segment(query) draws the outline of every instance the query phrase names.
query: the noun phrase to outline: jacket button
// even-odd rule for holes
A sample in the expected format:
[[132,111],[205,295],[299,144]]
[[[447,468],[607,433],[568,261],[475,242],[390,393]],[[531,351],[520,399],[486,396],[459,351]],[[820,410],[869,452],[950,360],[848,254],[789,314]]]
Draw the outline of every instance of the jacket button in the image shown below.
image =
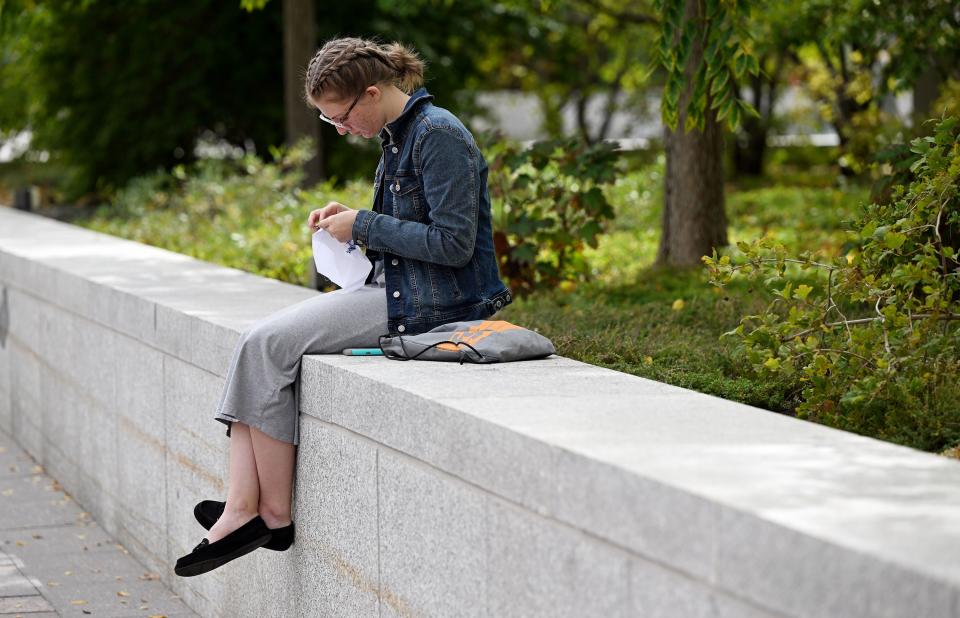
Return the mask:
[[399,152],[399,150],[395,145],[392,149],[392,152],[395,154]]
[[393,293],[393,297],[395,298],[399,298],[400,296],[400,292],[398,291],[394,291]]
[[401,333],[405,331],[405,327],[404,325],[400,325],[397,330]]
[[395,258],[391,260],[391,265],[396,266],[399,264],[398,259]]

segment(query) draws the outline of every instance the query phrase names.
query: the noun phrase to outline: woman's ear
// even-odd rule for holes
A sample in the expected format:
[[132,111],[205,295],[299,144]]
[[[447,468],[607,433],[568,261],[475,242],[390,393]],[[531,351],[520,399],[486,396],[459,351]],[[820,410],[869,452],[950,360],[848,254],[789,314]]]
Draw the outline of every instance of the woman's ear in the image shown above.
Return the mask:
[[379,102],[382,97],[383,93],[381,89],[377,85],[372,85],[367,88],[366,92],[373,97],[374,102]]

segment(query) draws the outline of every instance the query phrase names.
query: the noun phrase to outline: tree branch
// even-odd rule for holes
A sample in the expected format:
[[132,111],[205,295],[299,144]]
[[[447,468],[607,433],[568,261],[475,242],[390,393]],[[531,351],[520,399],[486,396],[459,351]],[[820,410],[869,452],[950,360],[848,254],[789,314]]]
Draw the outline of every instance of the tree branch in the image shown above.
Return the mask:
[[[882,317],[870,317],[851,320],[847,320],[819,325],[794,334],[781,338],[781,342],[786,342],[813,332],[818,330],[822,326],[832,327],[841,326],[845,326],[868,323],[885,319]],[[922,314],[910,315],[910,321],[912,325],[913,320],[926,319],[937,319],[949,321],[956,320],[960,320],[960,314],[947,313],[949,314]]]

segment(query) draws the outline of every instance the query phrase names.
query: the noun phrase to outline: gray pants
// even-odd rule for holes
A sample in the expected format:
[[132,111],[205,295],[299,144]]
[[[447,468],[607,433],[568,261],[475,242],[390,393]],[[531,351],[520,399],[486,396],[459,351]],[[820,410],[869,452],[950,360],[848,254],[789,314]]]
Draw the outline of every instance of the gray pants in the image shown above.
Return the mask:
[[369,284],[351,293],[326,293],[282,309],[258,322],[244,334],[233,355],[215,418],[230,427],[233,422],[241,422],[257,429],[278,440],[295,444],[299,443],[299,372],[302,354],[338,353],[348,347],[378,347],[378,336],[387,333],[387,304],[382,275],[378,272],[378,283]]

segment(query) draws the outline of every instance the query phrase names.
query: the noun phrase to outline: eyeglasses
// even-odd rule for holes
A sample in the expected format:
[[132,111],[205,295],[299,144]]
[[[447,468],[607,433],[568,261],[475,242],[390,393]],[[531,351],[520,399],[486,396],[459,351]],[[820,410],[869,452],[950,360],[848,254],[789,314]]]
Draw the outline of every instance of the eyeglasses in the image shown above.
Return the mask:
[[321,112],[319,114],[319,118],[324,121],[339,128],[343,128],[344,124],[347,120],[349,115],[357,104],[367,89],[363,89],[357,96],[346,111],[346,112],[335,118],[328,117]]

